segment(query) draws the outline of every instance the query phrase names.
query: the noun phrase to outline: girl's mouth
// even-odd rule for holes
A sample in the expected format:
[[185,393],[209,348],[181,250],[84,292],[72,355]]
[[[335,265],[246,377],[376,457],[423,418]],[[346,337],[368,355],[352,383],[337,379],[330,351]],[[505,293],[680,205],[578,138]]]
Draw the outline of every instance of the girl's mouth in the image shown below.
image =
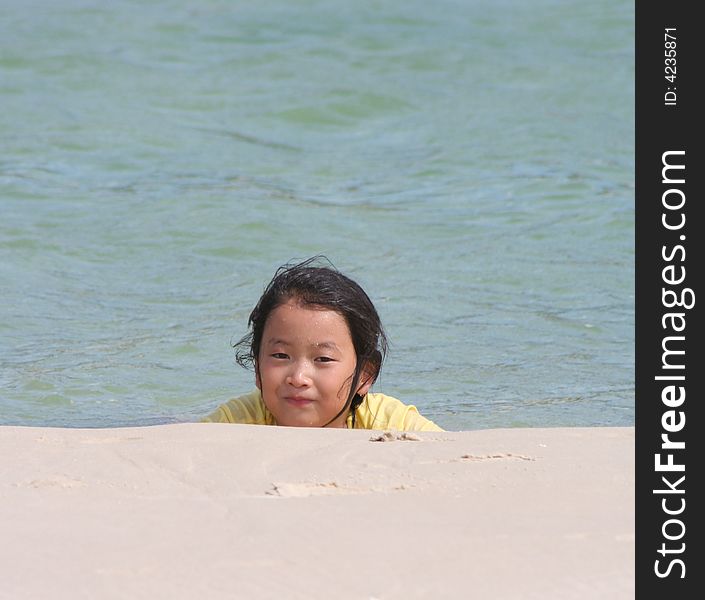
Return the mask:
[[297,407],[303,407],[315,402],[311,399],[298,396],[293,396],[291,397],[285,397],[285,401],[290,404]]

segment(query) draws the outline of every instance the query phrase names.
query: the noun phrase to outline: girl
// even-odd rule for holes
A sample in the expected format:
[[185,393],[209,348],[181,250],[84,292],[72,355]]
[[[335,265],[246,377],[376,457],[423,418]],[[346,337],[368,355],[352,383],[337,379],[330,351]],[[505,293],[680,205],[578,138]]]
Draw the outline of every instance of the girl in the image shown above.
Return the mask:
[[202,421],[310,427],[353,428],[408,431],[444,431],[436,424],[420,415],[414,406],[408,406],[393,397],[368,391],[379,375],[387,349],[387,340],[378,314],[370,299],[360,286],[331,265],[317,266],[318,255],[299,264],[288,264],[279,268],[250,315],[248,322],[250,332],[235,345],[237,362],[243,367],[254,366],[256,390],[222,404]]

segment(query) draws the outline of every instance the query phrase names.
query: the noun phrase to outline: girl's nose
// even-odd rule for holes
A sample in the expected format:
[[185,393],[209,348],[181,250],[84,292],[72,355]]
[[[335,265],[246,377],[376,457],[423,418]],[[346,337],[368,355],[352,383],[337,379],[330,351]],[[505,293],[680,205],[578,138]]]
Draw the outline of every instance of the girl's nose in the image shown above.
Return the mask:
[[292,366],[287,378],[287,383],[295,387],[300,387],[310,385],[310,377],[308,371],[308,366],[303,362],[295,362]]

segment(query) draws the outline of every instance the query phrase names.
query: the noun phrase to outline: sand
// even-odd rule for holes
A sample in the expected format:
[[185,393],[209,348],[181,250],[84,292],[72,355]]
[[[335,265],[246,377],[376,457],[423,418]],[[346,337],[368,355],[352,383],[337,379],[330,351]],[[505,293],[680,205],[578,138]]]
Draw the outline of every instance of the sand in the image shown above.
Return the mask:
[[634,597],[634,428],[573,428],[513,429],[411,434],[216,424],[174,424],[153,427],[100,429],[0,427],[0,599],[267,599],[381,599],[621,599]]

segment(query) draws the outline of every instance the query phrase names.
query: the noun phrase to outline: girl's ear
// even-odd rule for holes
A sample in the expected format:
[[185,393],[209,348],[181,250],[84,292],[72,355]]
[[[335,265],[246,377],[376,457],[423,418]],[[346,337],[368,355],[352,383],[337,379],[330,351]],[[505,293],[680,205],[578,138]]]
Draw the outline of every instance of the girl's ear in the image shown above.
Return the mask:
[[369,364],[363,369],[361,376],[361,382],[358,387],[357,392],[361,397],[368,393],[369,390],[376,378],[376,376],[373,372],[373,370]]
[[261,385],[261,379],[259,374],[259,370],[257,365],[255,362],[255,383],[257,388],[261,391],[262,386]]

